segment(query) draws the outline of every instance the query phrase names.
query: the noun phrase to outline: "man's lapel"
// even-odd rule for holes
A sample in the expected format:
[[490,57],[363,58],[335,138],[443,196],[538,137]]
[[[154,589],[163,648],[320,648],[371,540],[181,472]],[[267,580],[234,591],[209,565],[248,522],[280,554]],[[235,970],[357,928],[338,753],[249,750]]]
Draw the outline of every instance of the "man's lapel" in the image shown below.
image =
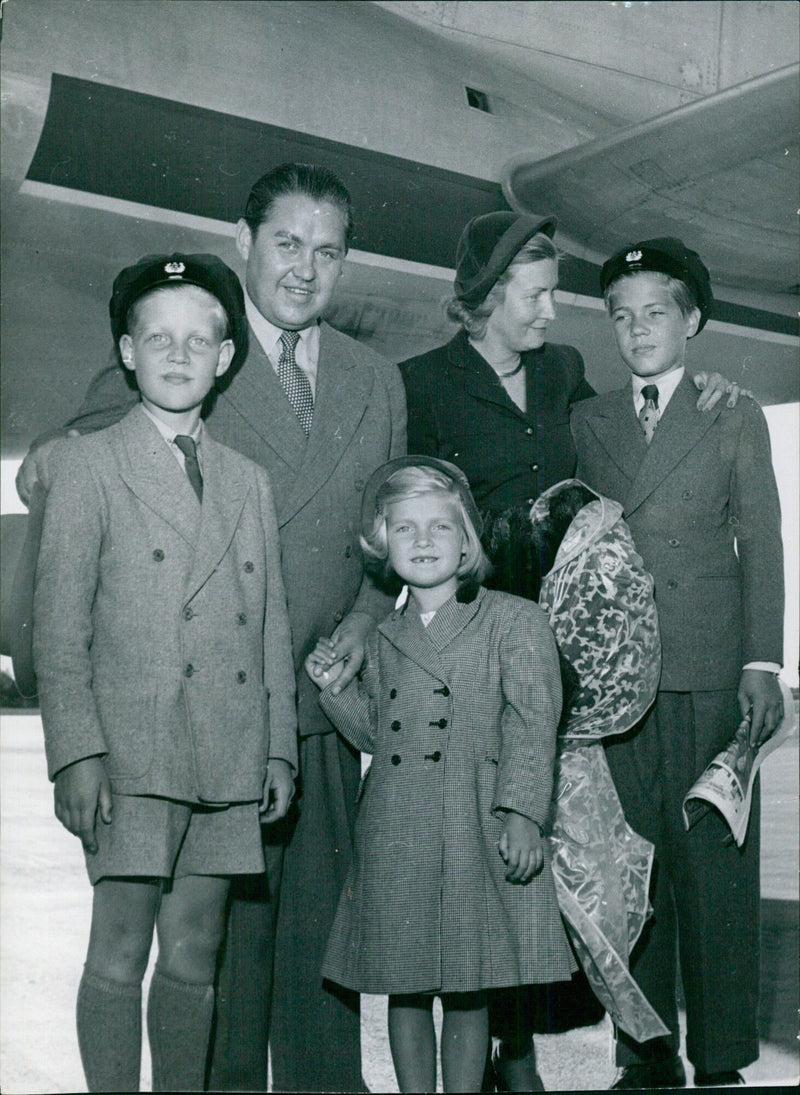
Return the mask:
[[140,501],[154,512],[189,543],[194,545],[199,524],[201,507],[184,471],[170,451],[166,442],[139,403],[119,423],[117,427],[122,444],[119,465],[120,476]]
[[722,409],[719,403],[712,411],[702,412],[697,409],[696,404],[698,394],[690,378],[685,373],[657,425],[653,438],[624,502],[626,516],[634,511],[673,471],[715,423]]

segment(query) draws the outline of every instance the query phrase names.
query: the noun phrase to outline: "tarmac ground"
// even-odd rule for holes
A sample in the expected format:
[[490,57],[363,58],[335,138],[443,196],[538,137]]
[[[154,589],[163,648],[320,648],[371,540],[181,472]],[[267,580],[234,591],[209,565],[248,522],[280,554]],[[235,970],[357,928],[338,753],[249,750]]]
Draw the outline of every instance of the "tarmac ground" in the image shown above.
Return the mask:
[[[10,1095],[85,1091],[74,1027],[75,1000],[85,954],[92,896],[78,841],[63,829],[52,813],[52,792],[46,774],[40,721],[36,712],[5,712],[0,731],[0,1090]],[[800,1078],[797,1035],[800,975],[798,967],[798,742],[796,735],[773,753],[762,767],[762,934],[761,1057],[743,1072],[749,1086],[796,1087]],[[610,1024],[605,1019],[596,1026],[537,1038],[538,1065],[547,1090],[578,1091],[606,1089],[613,1078]],[[388,1045],[385,997],[363,997],[362,1040],[365,1081],[373,1092],[397,1092]],[[142,1073],[142,1090],[150,1090],[150,1063],[145,1046]]]

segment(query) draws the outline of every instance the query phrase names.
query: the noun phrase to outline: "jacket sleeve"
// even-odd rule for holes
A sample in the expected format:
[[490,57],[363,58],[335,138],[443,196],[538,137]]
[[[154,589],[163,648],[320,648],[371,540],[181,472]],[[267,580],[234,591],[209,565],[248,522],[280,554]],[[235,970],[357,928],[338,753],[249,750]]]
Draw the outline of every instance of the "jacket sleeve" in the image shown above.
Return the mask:
[[582,355],[573,347],[564,347],[568,352],[567,356],[569,375],[569,406],[595,395],[596,393],[585,377],[585,369]]
[[399,365],[404,380],[407,404],[408,422],[408,452],[419,453],[431,456],[439,456],[438,434],[435,417],[433,411],[434,401],[426,397],[426,387],[424,378],[425,364],[413,360]]
[[122,367],[116,362],[116,353],[112,352],[109,364],[92,379],[81,406],[77,412],[60,427],[47,431],[35,439],[31,446],[32,450],[50,440],[64,436],[67,430],[76,430],[82,434],[101,430],[119,421],[139,400],[138,391],[129,385]]
[[257,472],[262,526],[264,530],[266,557],[266,598],[263,639],[264,661],[264,683],[266,688],[269,717],[269,759],[282,759],[291,764],[294,770],[298,771],[298,734],[296,700],[296,681],[293,663],[291,634],[281,567],[280,546],[277,520],[271,487],[267,474],[258,468]]
[[375,750],[377,710],[377,691],[380,683],[377,664],[378,650],[377,634],[373,633],[368,644],[367,655],[360,675],[353,679],[341,693],[334,695],[330,685],[320,693],[320,703],[325,713],[342,735],[358,750],[371,754]]
[[783,664],[784,576],[780,505],[772,462],[769,435],[765,417],[756,402],[745,399],[740,401],[741,423],[736,449],[731,490],[730,517],[734,523],[742,580],[743,622],[742,648],[743,664],[753,661],[768,661]]
[[557,729],[562,705],[561,682],[556,643],[544,613],[532,603],[518,612],[501,643],[500,660],[505,707],[502,718],[502,744],[493,809],[512,810],[528,817],[543,827],[547,820],[552,796]]
[[93,635],[92,610],[98,583],[104,509],[102,496],[84,456],[71,444],[63,443],[54,461],[55,475],[46,502],[34,597],[34,650],[49,777],[53,779],[62,768],[90,756],[103,755],[108,752],[92,689],[93,674],[90,653]]

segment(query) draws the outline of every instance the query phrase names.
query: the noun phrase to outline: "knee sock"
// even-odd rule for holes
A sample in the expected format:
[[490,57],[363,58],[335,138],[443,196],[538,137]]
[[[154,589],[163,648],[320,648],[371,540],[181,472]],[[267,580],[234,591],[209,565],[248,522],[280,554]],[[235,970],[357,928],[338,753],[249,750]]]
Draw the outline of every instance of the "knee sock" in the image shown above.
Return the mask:
[[213,984],[203,985],[183,981],[163,972],[156,966],[152,978],[148,997],[147,1021],[152,1063],[153,1091],[203,1091],[214,1002]]
[[78,993],[76,1014],[79,1049],[89,1092],[139,1092],[142,1022],[142,1004],[141,985],[115,982],[84,969]]

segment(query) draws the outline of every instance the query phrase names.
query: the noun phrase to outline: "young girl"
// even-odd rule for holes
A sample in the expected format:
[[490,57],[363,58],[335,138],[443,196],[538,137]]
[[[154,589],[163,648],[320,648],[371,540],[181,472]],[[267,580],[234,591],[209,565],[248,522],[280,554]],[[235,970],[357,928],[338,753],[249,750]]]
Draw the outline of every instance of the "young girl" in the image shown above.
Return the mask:
[[309,674],[322,688],[321,705],[352,745],[375,756],[362,794],[353,859],[329,943],[323,975],[361,993],[389,994],[389,1038],[401,1091],[435,1091],[436,1050],[431,1001],[438,994],[443,1006],[442,1072],[444,1091],[479,1091],[488,1047],[487,988],[568,979],[575,967],[562,925],[543,834],[552,792],[556,730],[562,706],[556,645],[544,614],[534,603],[479,586],[489,567],[479,541],[481,521],[464,474],[452,464],[434,458],[410,456],[385,463],[369,480],[362,505],[363,550],[380,565],[385,578],[393,574],[407,584],[409,596],[373,634],[361,678],[340,691],[334,685],[340,671],[331,643],[322,639],[305,663]]

